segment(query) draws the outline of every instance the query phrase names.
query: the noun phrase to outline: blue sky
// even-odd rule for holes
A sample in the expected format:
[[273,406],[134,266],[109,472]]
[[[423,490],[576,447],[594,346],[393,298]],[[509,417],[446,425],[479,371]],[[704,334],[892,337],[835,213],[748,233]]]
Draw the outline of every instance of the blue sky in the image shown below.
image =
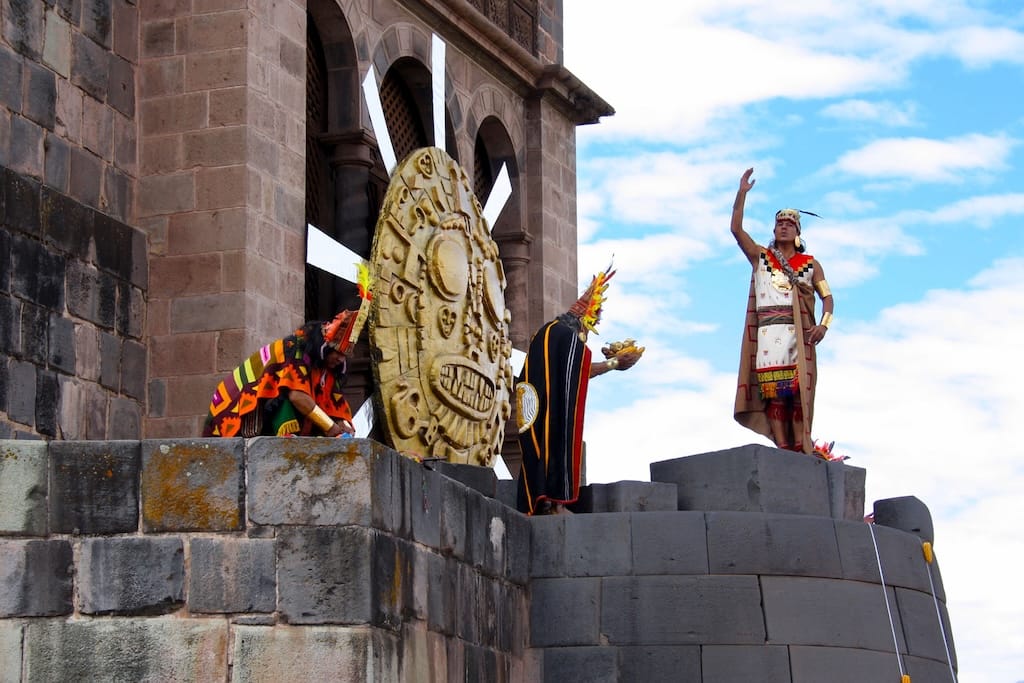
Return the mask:
[[1024,682],[1024,543],[1019,498],[1024,487],[1024,395],[1019,364],[1024,338],[1024,9],[1020,2],[743,0],[633,1],[630,13],[611,0],[565,0],[565,65],[617,109],[616,116],[578,130],[578,190],[581,285],[614,254],[618,272],[610,287],[600,336],[591,345],[632,336],[648,348],[639,366],[592,382],[587,414],[588,474],[590,481],[647,480],[650,462],[765,440],[733,423],[731,411],[749,269],[728,230],[731,206],[742,170],[753,166],[757,183],[747,198],[746,229],[763,245],[776,209],[791,205],[821,214],[823,219],[805,218],[803,236],[823,266],[836,298],[835,322],[819,350],[819,380],[814,432],[867,471],[867,501],[914,494],[931,509],[963,683]]

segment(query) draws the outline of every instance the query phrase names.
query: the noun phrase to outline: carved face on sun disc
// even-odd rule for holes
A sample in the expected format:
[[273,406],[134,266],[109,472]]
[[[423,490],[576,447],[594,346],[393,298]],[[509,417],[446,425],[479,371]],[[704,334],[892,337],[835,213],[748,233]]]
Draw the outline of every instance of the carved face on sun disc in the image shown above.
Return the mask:
[[425,457],[440,457],[452,462],[492,466],[503,440],[505,424],[511,414],[510,391],[513,381],[509,332],[510,314],[504,303],[505,279],[499,254],[465,172],[444,150],[432,147],[417,150],[399,164],[393,174],[376,226],[370,264],[373,275],[373,310],[369,333],[376,360],[373,364],[378,387],[378,414],[383,414],[388,436],[396,450]]

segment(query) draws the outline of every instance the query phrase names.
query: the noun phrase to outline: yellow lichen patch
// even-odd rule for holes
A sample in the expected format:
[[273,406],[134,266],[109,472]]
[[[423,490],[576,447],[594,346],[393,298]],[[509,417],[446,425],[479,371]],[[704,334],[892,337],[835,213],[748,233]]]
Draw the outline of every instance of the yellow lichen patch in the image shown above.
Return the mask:
[[[187,444],[174,446],[156,451],[145,467],[142,479],[143,514],[146,524],[162,528],[210,529],[215,530],[240,528],[240,513],[235,479],[238,475],[238,465],[231,457],[210,450],[208,446]],[[223,488],[227,495],[216,491]]]

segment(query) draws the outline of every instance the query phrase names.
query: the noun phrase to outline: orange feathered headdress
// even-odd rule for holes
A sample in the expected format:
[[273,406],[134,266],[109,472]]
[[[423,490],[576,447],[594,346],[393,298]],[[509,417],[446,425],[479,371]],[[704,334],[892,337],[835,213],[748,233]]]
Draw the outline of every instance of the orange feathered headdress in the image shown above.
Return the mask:
[[344,354],[355,344],[369,314],[370,303],[372,299],[371,286],[371,280],[368,267],[365,262],[357,264],[357,288],[361,301],[360,307],[357,311],[349,310],[344,310],[338,313],[333,320],[324,324],[323,329],[324,340],[327,345]]
[[600,321],[602,310],[602,306],[605,300],[604,294],[608,287],[608,283],[615,273],[610,264],[605,271],[597,273],[593,278],[589,286],[575,303],[569,308],[568,313],[580,319],[582,326],[587,330],[597,334],[596,326]]

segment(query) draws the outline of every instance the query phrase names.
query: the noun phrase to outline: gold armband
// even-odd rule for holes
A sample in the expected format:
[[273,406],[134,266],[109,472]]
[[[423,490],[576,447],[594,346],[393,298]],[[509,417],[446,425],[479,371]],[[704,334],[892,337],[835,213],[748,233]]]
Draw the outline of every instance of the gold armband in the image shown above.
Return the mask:
[[618,368],[619,362],[617,357],[612,357],[606,361],[606,365],[609,369],[614,370]]
[[831,295],[831,291],[829,286],[826,280],[822,279],[815,284],[816,288],[818,292],[822,299],[826,298]]
[[325,433],[329,432],[334,427],[335,423],[333,419],[322,409],[318,406],[315,406],[307,416],[311,421]]
[[829,328],[833,320],[833,316],[831,312],[825,312],[822,316],[820,323],[824,327]]

